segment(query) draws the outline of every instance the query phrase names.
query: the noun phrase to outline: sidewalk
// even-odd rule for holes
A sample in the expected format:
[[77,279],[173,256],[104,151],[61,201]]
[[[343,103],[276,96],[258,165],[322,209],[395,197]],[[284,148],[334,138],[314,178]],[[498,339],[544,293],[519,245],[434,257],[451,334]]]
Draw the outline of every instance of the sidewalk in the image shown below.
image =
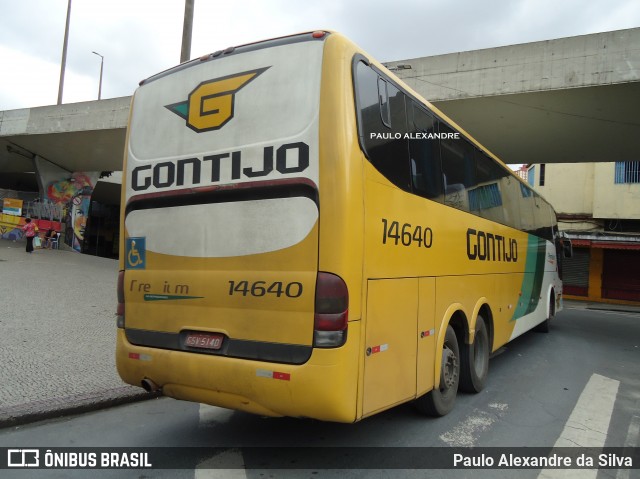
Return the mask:
[[60,250],[37,250],[30,255],[25,252],[26,241],[0,240],[0,365],[0,428],[151,397],[145,390],[124,384],[116,373],[115,361],[117,260],[109,259]]
[[581,309],[587,309],[607,311],[612,311],[634,313],[640,313],[640,307],[632,304],[621,304],[601,303],[589,301],[573,300],[564,299],[564,308]]

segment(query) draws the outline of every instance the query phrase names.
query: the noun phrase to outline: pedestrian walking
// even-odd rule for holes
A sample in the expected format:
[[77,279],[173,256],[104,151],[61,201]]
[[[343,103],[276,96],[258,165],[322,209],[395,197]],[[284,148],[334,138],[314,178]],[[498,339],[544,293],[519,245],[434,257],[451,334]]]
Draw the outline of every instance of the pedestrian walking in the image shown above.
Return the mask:
[[27,242],[26,249],[26,253],[32,253],[34,249],[33,244],[34,237],[36,236],[37,230],[37,225],[33,222],[32,222],[30,218],[26,218],[25,224],[22,228],[25,234]]

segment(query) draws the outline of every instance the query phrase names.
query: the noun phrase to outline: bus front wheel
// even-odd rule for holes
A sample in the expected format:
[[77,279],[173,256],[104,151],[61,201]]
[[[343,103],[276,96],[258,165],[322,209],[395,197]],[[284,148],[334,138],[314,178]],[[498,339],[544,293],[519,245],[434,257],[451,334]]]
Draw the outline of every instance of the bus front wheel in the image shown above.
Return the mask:
[[555,296],[552,290],[550,295],[549,302],[548,316],[543,322],[537,325],[534,329],[534,331],[542,333],[549,333],[550,329],[550,321],[554,318],[555,314]]
[[475,330],[474,341],[471,345],[464,345],[461,354],[461,368],[460,389],[465,392],[476,393],[481,391],[484,387],[488,374],[488,368],[490,349],[489,338],[485,322],[481,315],[477,317]]
[[427,394],[415,400],[415,407],[419,412],[433,416],[443,416],[450,412],[453,408],[458,388],[460,377],[460,357],[457,339],[454,329],[448,325],[446,332],[442,352],[442,358],[440,380],[440,384]]

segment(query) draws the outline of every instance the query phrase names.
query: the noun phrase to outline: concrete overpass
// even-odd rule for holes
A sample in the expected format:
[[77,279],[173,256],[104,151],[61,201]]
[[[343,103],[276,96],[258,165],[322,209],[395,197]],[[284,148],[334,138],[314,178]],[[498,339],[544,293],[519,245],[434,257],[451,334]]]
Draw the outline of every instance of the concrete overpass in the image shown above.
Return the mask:
[[640,28],[429,57],[389,62],[388,67],[395,69],[402,64],[412,68],[396,70],[397,75],[456,121],[472,135],[507,163],[551,163],[621,161],[639,160],[640,154]]
[[[5,111],[0,113],[0,188],[21,190],[23,185],[33,187],[36,183],[34,176],[28,172],[35,172],[34,159],[38,157],[70,172],[79,171],[118,171],[122,169],[122,161],[125,144],[126,130],[131,97],[123,97],[114,99]],[[102,185],[97,194],[104,194],[103,202],[110,203],[119,202],[119,188]]]
[[[396,61],[387,64],[406,82],[450,116],[507,163],[547,163],[638,160],[640,155],[640,28],[429,57]],[[114,99],[0,112],[0,176],[4,181],[20,181],[22,173],[34,171],[34,158],[39,157],[70,171],[121,170],[130,97]]]

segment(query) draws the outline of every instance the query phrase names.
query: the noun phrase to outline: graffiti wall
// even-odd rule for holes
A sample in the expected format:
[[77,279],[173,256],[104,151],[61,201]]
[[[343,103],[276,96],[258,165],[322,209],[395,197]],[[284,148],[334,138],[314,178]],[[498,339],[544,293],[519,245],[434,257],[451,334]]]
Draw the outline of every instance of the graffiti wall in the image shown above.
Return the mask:
[[97,172],[93,173],[77,172],[70,177],[48,182],[45,192],[47,200],[57,204],[65,204],[65,209],[64,222],[66,226],[65,233],[65,243],[76,251],[81,252],[82,248],[90,205],[91,197],[96,182],[99,176]]
[[[22,238],[22,232],[19,227],[24,223],[24,217],[29,216],[37,222],[44,222],[46,230],[49,224],[54,224],[56,231],[63,234],[64,242],[78,252],[82,252],[92,195],[95,185],[99,178],[101,172],[79,172],[71,173],[37,155],[34,159],[39,190],[39,194],[31,200],[24,202],[21,215],[10,218],[12,211],[4,211],[5,206],[3,203],[3,215],[0,224],[0,233],[2,238],[15,240]],[[7,205],[8,210],[16,209],[16,205]]]
[[[2,213],[0,216],[0,238],[13,241],[24,239],[24,235],[22,228],[25,223],[25,218],[13,215]],[[44,219],[34,219],[34,221],[38,227],[41,236],[50,229],[61,231],[62,227],[62,223],[56,221],[52,221]]]
[[21,228],[24,224],[24,218],[17,216],[7,214],[3,213],[0,217],[0,238],[15,241],[21,239],[23,235]]

